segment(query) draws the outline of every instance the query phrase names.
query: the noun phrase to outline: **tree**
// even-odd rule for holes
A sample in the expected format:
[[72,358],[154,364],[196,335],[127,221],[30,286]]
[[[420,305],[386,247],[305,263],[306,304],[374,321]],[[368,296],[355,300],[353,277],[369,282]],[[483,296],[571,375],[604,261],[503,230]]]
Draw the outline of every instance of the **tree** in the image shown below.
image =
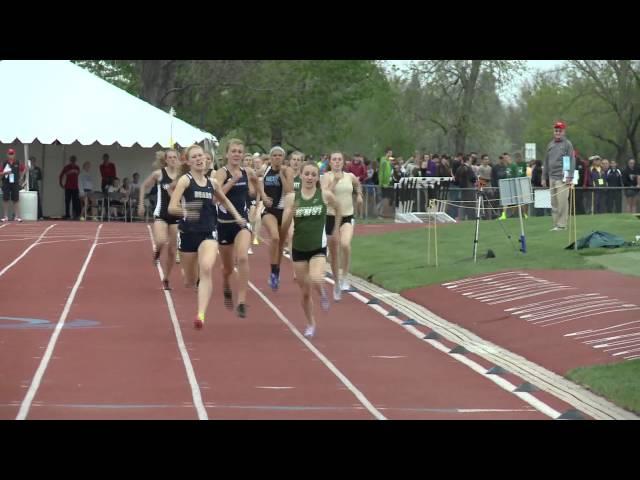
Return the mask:
[[479,81],[482,76],[493,77],[496,87],[500,88],[510,82],[513,76],[525,69],[524,61],[490,60],[427,60],[418,62],[412,66],[413,71],[419,75],[423,84],[431,88],[436,96],[449,105],[449,114],[443,117],[441,111],[435,109],[427,113],[432,121],[439,125],[447,135],[450,131],[453,138],[455,152],[464,152],[469,134],[475,121],[476,124],[474,103],[478,96]]
[[638,127],[640,123],[640,61],[634,60],[570,60],[570,66],[569,77],[578,88],[578,94],[600,100],[613,113],[623,135],[623,140],[601,137],[605,141],[615,145],[619,155],[625,150],[624,145],[627,141],[635,159],[638,154]]

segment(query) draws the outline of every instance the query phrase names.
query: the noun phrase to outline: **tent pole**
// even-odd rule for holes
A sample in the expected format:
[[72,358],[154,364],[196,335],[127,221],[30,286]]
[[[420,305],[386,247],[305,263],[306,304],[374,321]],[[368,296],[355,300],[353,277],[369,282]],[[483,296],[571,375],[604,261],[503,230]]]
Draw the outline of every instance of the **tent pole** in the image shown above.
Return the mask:
[[25,158],[24,164],[26,168],[26,174],[25,176],[26,180],[26,184],[24,188],[28,193],[29,189],[29,171],[31,164],[30,166],[29,155],[29,146],[26,142],[25,144],[23,144],[24,148],[24,152]]

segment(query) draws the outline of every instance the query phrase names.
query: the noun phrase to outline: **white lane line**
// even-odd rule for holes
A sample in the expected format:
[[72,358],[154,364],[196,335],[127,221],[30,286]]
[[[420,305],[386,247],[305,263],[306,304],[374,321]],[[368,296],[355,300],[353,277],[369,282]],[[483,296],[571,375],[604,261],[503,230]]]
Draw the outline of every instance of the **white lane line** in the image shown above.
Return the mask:
[[35,242],[31,244],[28,248],[23,251],[23,253],[1,271],[0,272],[0,277],[21,260],[25,256],[26,256],[29,251],[35,247],[51,228],[52,228],[57,224],[53,224],[46,228],[41,234]]
[[554,293],[560,290],[575,289],[574,287],[560,286],[561,287],[556,287],[552,289],[545,290],[532,294],[520,296],[510,297],[497,301],[493,302],[489,302],[488,305],[495,305],[500,304],[531,297],[537,296],[548,293]]
[[371,355],[370,358],[388,359],[392,359],[407,358],[406,356],[396,355],[392,356],[382,355]]
[[[583,305],[586,299],[582,298],[575,298],[577,299],[567,300],[563,302],[551,303],[545,305],[519,310],[514,308],[510,309],[505,309],[505,312],[509,312],[513,315],[516,315],[525,318],[522,314],[530,315],[534,315],[544,311],[548,311],[559,308],[570,308],[577,305]],[[609,299],[605,296],[600,296],[587,299],[586,298],[587,304],[594,303],[598,301]]]
[[[579,336],[575,338],[577,339],[581,339],[593,337],[599,337],[603,335],[608,335],[614,333],[618,333],[631,330],[636,330],[640,329],[640,325],[635,327],[631,327],[627,328],[610,330],[605,332],[600,332],[595,334]],[[584,342],[582,342],[587,344],[595,341],[599,341],[602,339],[598,339],[596,340],[589,340]]]
[[614,356],[618,356],[633,352],[640,351],[640,348],[636,348],[638,349],[634,349],[625,351],[612,354]]
[[[464,364],[485,378],[493,382],[505,390],[516,395],[537,410],[553,419],[557,418],[562,414],[526,392],[514,392],[517,387],[501,377],[497,375],[486,374],[487,369],[476,362],[461,354],[450,353],[451,349],[436,340],[423,339],[425,333],[410,325],[403,325],[403,321],[392,317],[387,316],[387,310],[376,304],[367,305],[379,313],[385,318],[402,327],[421,341],[429,343],[435,348]],[[369,300],[365,297],[357,292],[349,292],[353,297],[366,304]],[[325,278],[328,283],[334,284],[333,280]]]
[[600,295],[595,293],[593,294],[579,294],[550,299],[546,300],[513,307],[506,309],[505,308],[505,312],[511,312],[518,313],[520,312],[513,312],[519,310],[523,312],[530,307],[538,306],[547,304],[551,304],[559,300],[567,300],[574,299],[574,301],[579,301],[587,297]]
[[586,311],[596,311],[616,306],[623,306],[623,303],[618,300],[613,299],[582,306],[574,306],[556,309],[552,309],[534,314],[523,315],[518,317],[534,323],[546,319],[562,316],[563,317],[568,314],[571,315]]
[[288,390],[293,389],[296,387],[290,386],[256,386],[255,388],[261,389],[278,390]]
[[[202,396],[189,355],[186,348],[171,296],[168,290],[163,290],[172,323],[177,341],[178,346],[187,375],[191,390],[193,402],[197,412],[199,420],[208,420],[207,412],[202,399]],[[151,227],[147,225],[149,237],[153,248],[155,249],[155,245],[151,231]],[[158,262],[157,269],[161,281],[163,277],[163,273],[160,265]]]
[[1,224],[0,229],[1,229],[6,227],[10,224],[6,223],[2,225]]
[[340,372],[336,366],[315,347],[312,343],[308,341],[282,313],[250,280],[248,283],[251,288],[271,309],[276,315],[308,349],[315,354],[318,359],[336,376],[374,417],[380,420],[386,420],[386,417],[377,409],[373,405],[364,395],[360,390],[355,387],[345,375]]
[[29,410],[52,355],[54,347],[61,332],[75,297],[97,244],[99,235],[102,225],[101,223],[96,230],[94,242],[87,256],[74,285],[68,297],[62,313],[57,323],[40,363],[25,397],[22,402],[16,420],[23,420],[27,417]]
[[484,282],[492,280],[498,277],[511,275],[514,276],[528,276],[529,274],[523,272],[513,271],[503,272],[495,274],[491,274],[486,276],[481,277],[477,277],[450,282],[444,283],[441,285],[447,287],[455,288],[460,285],[465,284],[476,282]]
[[551,322],[541,326],[544,327],[555,325],[569,321],[571,321],[582,318],[601,315],[604,314],[620,312],[625,312],[637,310],[640,310],[640,306],[635,308],[629,308],[609,310],[604,311],[595,313],[590,313],[572,318],[567,318],[559,321]]
[[640,336],[640,332],[638,333],[628,334],[612,336],[613,337],[608,337],[600,338],[583,342],[581,342],[588,345],[593,344],[599,344],[599,342],[615,340],[632,337],[636,337]]
[[[635,321],[627,322],[606,327],[599,329],[592,329],[575,332],[570,333],[563,336],[573,336],[582,335],[591,336],[585,334],[600,334],[598,332],[603,332],[610,329],[637,323],[640,323],[640,319]],[[636,326],[632,328],[637,328]]]

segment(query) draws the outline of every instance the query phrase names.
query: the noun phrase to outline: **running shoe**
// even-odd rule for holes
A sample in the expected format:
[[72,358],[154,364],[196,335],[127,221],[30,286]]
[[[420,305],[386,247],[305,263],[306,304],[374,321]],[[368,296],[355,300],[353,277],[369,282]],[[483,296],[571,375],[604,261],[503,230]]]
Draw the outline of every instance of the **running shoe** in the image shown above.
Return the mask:
[[351,291],[351,287],[349,283],[346,279],[342,279],[340,283],[340,287],[342,291]]
[[224,301],[224,306],[228,309],[233,309],[232,293],[231,289],[229,287],[225,287],[223,291]]
[[248,252],[249,255],[253,255],[254,253],[251,247],[249,247]]
[[16,217],[15,220],[16,221],[20,223],[23,221],[20,217]]
[[160,251],[154,251],[153,258],[153,263],[158,265],[160,256]]
[[333,297],[335,302],[336,301],[337,302],[341,300],[341,291],[340,284],[337,280],[334,284],[333,293]]
[[279,286],[279,277],[276,273],[271,273],[270,275],[269,284],[271,288],[273,291],[277,291]]
[[497,218],[500,220],[505,220],[507,219],[506,212],[503,212],[500,217]]
[[253,245],[259,245],[259,241],[257,236],[255,237],[254,237],[253,241]]
[[197,315],[194,321],[194,325],[195,329],[199,330],[203,328],[204,324],[204,321],[199,318]]
[[4,223],[9,221],[8,217],[3,217],[1,221]]
[[176,264],[180,264],[180,253],[179,250],[176,254]]
[[304,336],[307,338],[313,338],[315,334],[315,330],[316,330],[315,326],[311,325],[308,325],[304,333]]
[[164,291],[165,290],[170,291],[171,289],[171,287],[169,285],[169,280],[166,279],[162,281]]
[[246,318],[246,306],[244,303],[240,303],[237,307],[237,313],[238,317],[242,318]]

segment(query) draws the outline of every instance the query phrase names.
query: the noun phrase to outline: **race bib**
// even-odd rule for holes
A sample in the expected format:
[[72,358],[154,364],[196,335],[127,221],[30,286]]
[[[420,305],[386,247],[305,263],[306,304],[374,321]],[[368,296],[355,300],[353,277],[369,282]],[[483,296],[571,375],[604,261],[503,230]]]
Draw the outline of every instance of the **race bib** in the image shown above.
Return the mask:
[[599,180],[598,178],[598,185],[602,185],[604,184],[604,180],[600,178]]
[[15,181],[15,177],[13,173],[12,172],[9,176],[9,183],[14,183]]
[[570,170],[571,162],[570,157],[568,156],[564,156],[562,157],[563,161],[563,170],[566,171]]

